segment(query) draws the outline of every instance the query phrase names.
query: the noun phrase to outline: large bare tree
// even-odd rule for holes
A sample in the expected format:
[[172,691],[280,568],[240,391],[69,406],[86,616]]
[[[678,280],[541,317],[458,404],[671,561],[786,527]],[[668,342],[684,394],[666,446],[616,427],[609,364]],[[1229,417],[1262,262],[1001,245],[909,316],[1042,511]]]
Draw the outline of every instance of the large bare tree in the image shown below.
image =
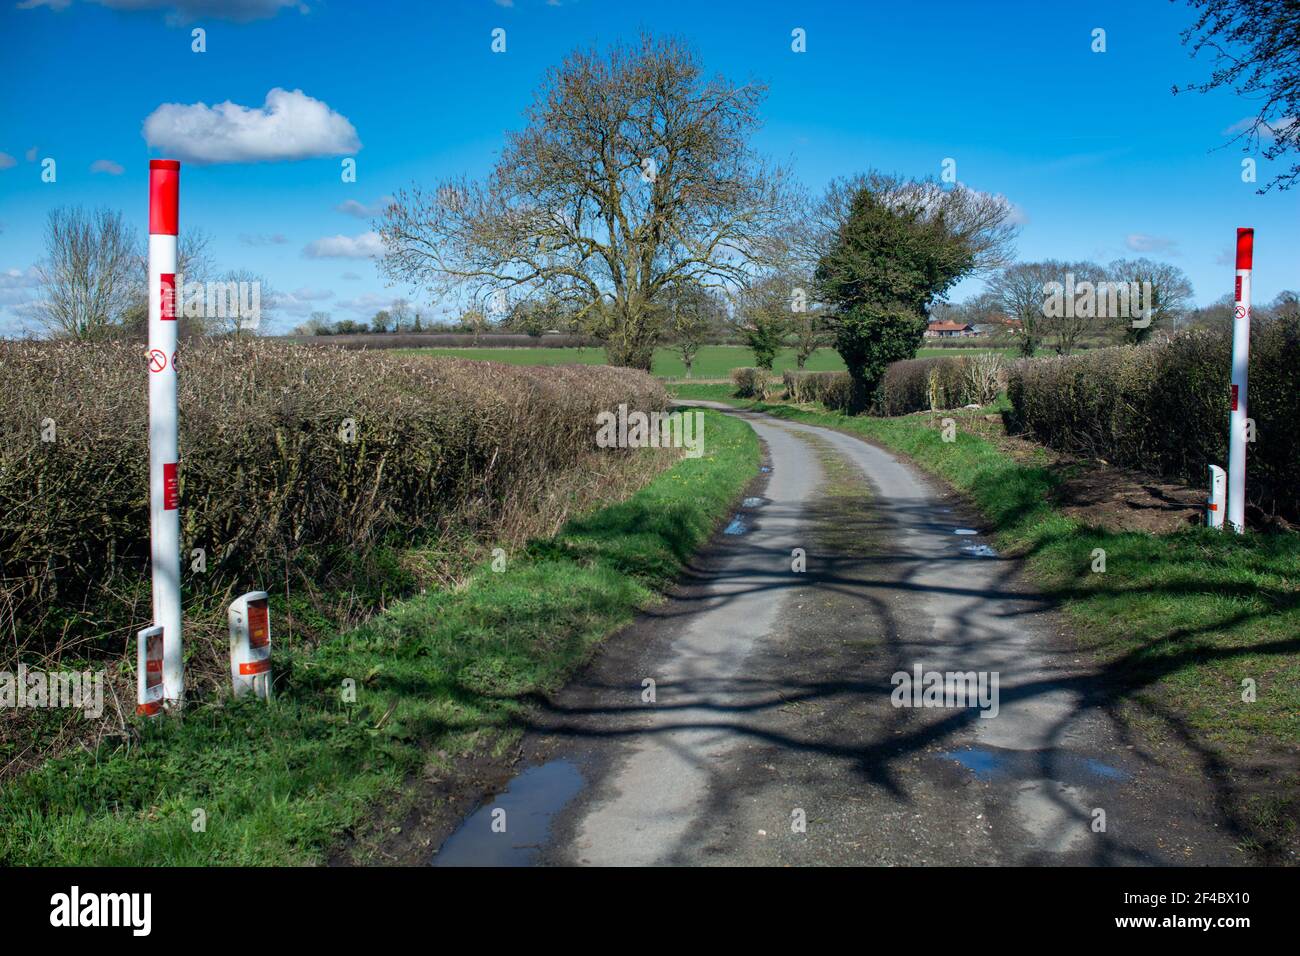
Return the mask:
[[1064,280],[1064,265],[1058,261],[1017,262],[1006,267],[990,279],[988,285],[989,294],[1007,318],[1018,323],[1016,343],[1021,354],[1029,358],[1044,343],[1051,331],[1043,309],[1049,284]]
[[[1107,281],[1113,283],[1135,283],[1140,291],[1141,310],[1150,310],[1149,314],[1139,315],[1137,306],[1130,302],[1130,314],[1117,317],[1118,334],[1127,344],[1141,344],[1157,331],[1170,331],[1188,310],[1193,293],[1190,280],[1178,266],[1145,258],[1110,262],[1105,271]],[[1150,296],[1149,301],[1146,296],[1148,288]]]
[[744,283],[765,252],[765,239],[786,217],[786,171],[760,160],[749,145],[764,87],[706,77],[696,54],[680,40],[642,36],[636,44],[574,52],[546,75],[520,131],[510,133],[496,167],[485,181],[451,180],[427,189],[416,186],[400,191],[377,227],[386,246],[381,266],[388,276],[441,294],[458,293],[481,304],[494,298],[545,295],[567,300],[587,328],[603,339],[611,363],[648,369],[669,311],[655,306],[673,284],[728,286]]

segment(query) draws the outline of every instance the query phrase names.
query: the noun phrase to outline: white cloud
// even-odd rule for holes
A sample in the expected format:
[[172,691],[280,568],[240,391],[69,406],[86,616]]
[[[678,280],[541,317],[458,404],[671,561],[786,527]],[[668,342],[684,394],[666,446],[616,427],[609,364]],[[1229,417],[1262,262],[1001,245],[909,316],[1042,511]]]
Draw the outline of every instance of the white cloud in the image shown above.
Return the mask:
[[318,239],[308,244],[303,251],[308,258],[372,258],[382,255],[383,248],[379,233],[370,231],[352,237],[340,235]]
[[1133,251],[1144,253],[1157,253],[1176,254],[1178,242],[1172,239],[1144,234],[1129,234],[1125,240],[1126,247]]
[[112,175],[121,175],[124,171],[124,167],[117,163],[110,160],[102,159],[92,163],[90,169],[92,173],[106,173]]
[[13,167],[17,164],[17,160],[12,156],[4,152],[0,152],[0,169],[5,169]]
[[354,281],[360,280],[362,278],[357,272],[348,271],[341,274],[340,278],[343,280]]
[[335,207],[336,211],[360,218],[371,218],[382,214],[387,206],[394,202],[394,196],[384,196],[368,207],[357,200],[349,199]]
[[248,108],[229,101],[210,107],[203,103],[189,105],[170,103],[161,105],[144,120],[143,131],[147,143],[172,157],[196,163],[272,162],[351,154],[362,148],[354,126],[343,116],[300,90],[288,91],[278,87],[269,91],[261,108]]

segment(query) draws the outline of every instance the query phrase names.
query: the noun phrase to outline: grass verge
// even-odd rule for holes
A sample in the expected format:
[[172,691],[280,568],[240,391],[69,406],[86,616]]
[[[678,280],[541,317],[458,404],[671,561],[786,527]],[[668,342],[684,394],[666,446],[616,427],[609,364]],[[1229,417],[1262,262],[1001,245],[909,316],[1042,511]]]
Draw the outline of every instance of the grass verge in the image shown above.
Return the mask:
[[0,865],[273,865],[317,863],[344,832],[367,817],[425,763],[475,751],[503,748],[519,734],[516,718],[530,695],[555,691],[602,640],[655,600],[711,532],[758,469],[759,443],[747,424],[706,412],[705,456],[680,461],[625,501],[568,522],[555,538],[532,542],[499,573],[484,563],[463,586],[414,598],[315,648],[276,653],[277,699],[269,706],[228,700],[188,710],[183,717],[130,726],[121,741],[45,764],[11,782],[0,796]]
[[[1268,859],[1293,861],[1300,835],[1300,546],[1300,534],[1249,534],[1240,536],[1191,527],[1169,534],[1107,531],[1078,522],[1057,510],[1052,499],[1058,480],[1043,458],[1017,461],[961,422],[988,409],[882,418],[844,416],[808,406],[738,401],[704,385],[671,388],[676,397],[720,400],[780,417],[855,433],[901,453],[967,495],[988,520],[1001,550],[1025,556],[1029,575],[1045,594],[1059,600],[1081,648],[1094,656],[1099,673],[1099,693],[1149,741],[1188,756],[1191,769],[1212,779],[1221,808],[1249,846]],[[956,420],[956,441],[942,441],[942,418]]]

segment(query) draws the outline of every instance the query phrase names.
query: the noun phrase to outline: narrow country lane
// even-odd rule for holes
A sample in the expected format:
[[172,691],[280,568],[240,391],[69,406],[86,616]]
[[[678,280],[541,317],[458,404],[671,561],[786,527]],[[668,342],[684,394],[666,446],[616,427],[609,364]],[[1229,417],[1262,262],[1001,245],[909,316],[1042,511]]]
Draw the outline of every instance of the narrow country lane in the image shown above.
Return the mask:
[[[470,817],[434,857],[434,864],[511,863],[623,865],[686,864],[985,864],[1018,863],[1139,864],[1244,862],[1231,836],[1216,825],[1213,792],[1174,751],[1149,752],[1114,720],[1106,681],[1064,650],[1057,613],[1019,579],[1017,562],[997,556],[961,502],[890,454],[848,434],[736,411],[749,421],[766,447],[764,480],[673,598],[612,639],[593,665],[536,716],[525,751],[529,764],[508,788]],[[891,702],[892,674],[971,672],[998,680],[993,707],[898,707]],[[504,809],[505,833],[491,824]],[[807,570],[795,570],[801,548]]]

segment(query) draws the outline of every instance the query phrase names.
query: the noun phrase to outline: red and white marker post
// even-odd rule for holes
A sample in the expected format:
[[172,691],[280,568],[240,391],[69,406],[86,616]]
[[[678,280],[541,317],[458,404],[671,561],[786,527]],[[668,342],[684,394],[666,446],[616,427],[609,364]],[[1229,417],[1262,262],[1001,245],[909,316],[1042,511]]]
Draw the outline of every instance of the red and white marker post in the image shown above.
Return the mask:
[[150,450],[150,500],[153,622],[163,630],[162,695],[168,707],[181,707],[184,700],[184,687],[180,571],[177,381],[176,372],[178,290],[176,284],[180,162],[172,160],[150,160],[148,273],[149,291],[148,358]]
[[1229,450],[1227,520],[1232,530],[1239,534],[1245,531],[1245,516],[1247,397],[1250,326],[1250,289],[1253,264],[1253,228],[1238,228],[1237,233],[1230,404],[1231,408]]

